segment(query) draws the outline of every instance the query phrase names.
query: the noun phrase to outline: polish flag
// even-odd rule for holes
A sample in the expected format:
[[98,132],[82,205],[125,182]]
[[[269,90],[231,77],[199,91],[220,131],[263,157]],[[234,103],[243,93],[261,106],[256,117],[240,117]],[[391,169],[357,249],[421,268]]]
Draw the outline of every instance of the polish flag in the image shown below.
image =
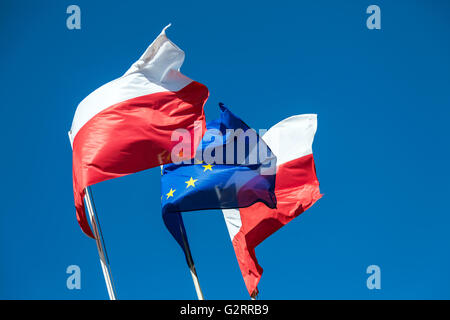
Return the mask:
[[313,205],[321,196],[312,151],[312,145],[317,126],[317,117],[314,113],[290,117],[278,123],[264,134],[263,139],[277,157],[277,165],[275,189],[275,193],[277,200],[277,208],[271,209],[262,203],[256,203],[250,207],[237,209],[227,209],[223,210],[225,220],[242,274],[250,296],[257,294],[257,286],[262,274],[263,269],[258,264],[255,253],[255,247],[269,236]]
[[85,98],[77,107],[69,135],[73,150],[73,187],[77,219],[83,231],[90,237],[94,237],[90,228],[86,217],[83,199],[86,187],[102,181],[122,176],[171,162],[171,149],[180,141],[171,141],[172,132],[177,129],[186,129],[192,136],[191,148],[195,151],[205,129],[205,120],[203,107],[209,95],[208,89],[203,85],[188,78],[179,72],[184,60],[184,52],[168,39],[165,33],[166,27],[147,49],[138,61],[134,63],[124,75],[100,87]]

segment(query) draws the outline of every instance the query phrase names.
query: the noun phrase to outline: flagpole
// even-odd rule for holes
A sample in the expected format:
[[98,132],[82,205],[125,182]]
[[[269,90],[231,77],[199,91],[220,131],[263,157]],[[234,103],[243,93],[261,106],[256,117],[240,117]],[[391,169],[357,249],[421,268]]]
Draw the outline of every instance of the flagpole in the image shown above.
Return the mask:
[[91,223],[95,237],[99,256],[102,269],[108,293],[110,300],[116,300],[116,294],[114,284],[112,279],[110,266],[105,244],[104,241],[100,226],[100,224],[93,200],[92,192],[88,186],[85,190],[85,200]]
[[189,245],[188,244],[187,237],[184,231],[182,226],[180,224],[180,229],[183,240],[184,249],[186,256],[187,261],[193,281],[195,289],[197,294],[198,300],[204,300],[204,298],[200,285],[192,256]]

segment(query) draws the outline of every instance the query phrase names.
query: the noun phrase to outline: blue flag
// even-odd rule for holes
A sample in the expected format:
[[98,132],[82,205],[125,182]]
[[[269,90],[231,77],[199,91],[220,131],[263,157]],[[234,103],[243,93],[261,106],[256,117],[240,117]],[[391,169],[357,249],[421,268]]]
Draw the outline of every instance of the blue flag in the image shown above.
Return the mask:
[[223,104],[219,104],[221,113],[219,118],[206,124],[207,129],[197,150],[194,158],[178,164],[169,164],[162,167],[161,189],[162,195],[162,209],[163,219],[166,226],[185,252],[189,261],[187,252],[188,246],[185,228],[180,213],[186,211],[213,209],[226,209],[247,207],[257,202],[262,202],[271,208],[276,208],[275,185],[276,158],[258,134],[227,109]]

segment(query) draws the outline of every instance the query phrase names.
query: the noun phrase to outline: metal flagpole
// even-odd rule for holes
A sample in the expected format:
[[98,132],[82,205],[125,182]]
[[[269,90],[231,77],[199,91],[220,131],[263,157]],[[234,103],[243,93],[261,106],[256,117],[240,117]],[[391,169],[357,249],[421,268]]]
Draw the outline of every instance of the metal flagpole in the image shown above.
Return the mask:
[[186,235],[181,225],[180,224],[180,229],[183,239],[183,243],[187,260],[187,261],[190,271],[194,284],[198,299],[199,300],[204,300],[204,298],[199,282],[198,277],[192,257],[192,255],[188,244]]
[[116,295],[115,288],[113,283],[109,261],[103,237],[100,226],[100,223],[96,211],[92,193],[88,186],[85,190],[85,200],[91,223],[96,241],[98,251],[101,265],[108,293],[110,300],[116,300]]

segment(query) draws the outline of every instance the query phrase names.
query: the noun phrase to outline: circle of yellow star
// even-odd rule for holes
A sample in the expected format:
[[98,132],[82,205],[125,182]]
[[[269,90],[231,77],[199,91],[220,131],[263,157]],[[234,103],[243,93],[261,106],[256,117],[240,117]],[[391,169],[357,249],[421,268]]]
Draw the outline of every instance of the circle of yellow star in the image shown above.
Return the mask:
[[199,180],[197,179],[193,179],[192,177],[187,181],[184,182],[187,184],[186,188],[191,187],[189,186],[195,187],[195,182]]
[[167,197],[166,200],[170,198],[171,197],[173,197],[173,195],[176,190],[171,188],[169,192],[169,193],[166,194]]
[[209,164],[205,165],[203,165],[204,169],[204,172],[208,170],[212,171],[212,169],[213,165]]

